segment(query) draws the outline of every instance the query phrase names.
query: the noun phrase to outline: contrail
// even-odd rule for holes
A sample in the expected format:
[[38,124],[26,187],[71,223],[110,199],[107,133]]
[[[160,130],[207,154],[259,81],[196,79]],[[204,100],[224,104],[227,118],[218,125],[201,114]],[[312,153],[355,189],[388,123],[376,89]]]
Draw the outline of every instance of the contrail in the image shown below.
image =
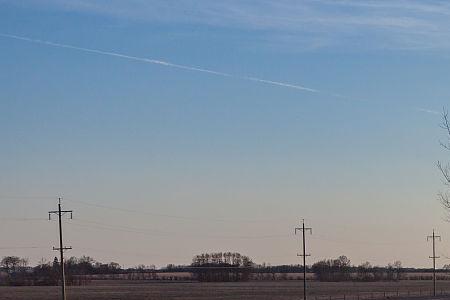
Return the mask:
[[[326,95],[338,99],[356,102],[372,103],[370,100],[352,98],[340,94],[323,91],[300,85],[249,76],[242,76],[224,72],[198,67],[178,64],[166,61],[128,55],[120,53],[82,47],[48,41],[10,34],[0,33],[0,37],[24,41],[31,43],[44,45],[61,48],[70,49],[87,53],[95,54],[114,57],[158,65],[184,70],[204,73],[212,75],[237,79],[256,82],[274,86],[304,91],[306,92]],[[410,109],[423,113],[434,114],[441,114],[434,110],[414,107],[410,107]]]
[[417,111],[426,113],[431,114],[438,115],[442,115],[442,112],[437,111],[435,110],[427,109],[416,107],[417,108],[413,108]]
[[30,38],[22,36],[0,33],[0,37],[20,40],[32,43],[45,45],[54,47],[70,49],[90,53],[115,57],[142,62],[170,67],[180,69],[210,74],[218,76],[233,78],[257,82],[288,88],[300,90],[313,93],[320,93],[318,90],[299,85],[253,77],[245,76],[239,76],[228,73],[197,67],[177,64],[165,61],[147,58],[132,56],[124,54],[113,52],[81,47],[42,40]]

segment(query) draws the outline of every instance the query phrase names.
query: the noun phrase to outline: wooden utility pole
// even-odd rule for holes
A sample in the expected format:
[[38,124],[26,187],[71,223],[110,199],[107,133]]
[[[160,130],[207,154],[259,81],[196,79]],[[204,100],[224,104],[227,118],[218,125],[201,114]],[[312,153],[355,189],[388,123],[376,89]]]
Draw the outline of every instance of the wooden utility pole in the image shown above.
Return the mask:
[[431,239],[432,239],[432,251],[433,255],[428,258],[434,259],[433,260],[433,296],[436,296],[436,258],[441,258],[438,256],[436,256],[435,251],[435,240],[438,239],[441,241],[441,236],[439,236],[435,235],[435,232],[433,228],[432,234],[431,236],[427,236],[427,241]]
[[51,220],[51,215],[54,214],[58,215],[59,229],[59,247],[57,248],[53,247],[53,250],[59,251],[60,253],[60,260],[61,286],[62,300],[66,300],[65,280],[64,257],[64,251],[72,249],[72,247],[64,247],[63,244],[63,237],[62,220],[62,216],[66,214],[66,213],[70,213],[70,217],[72,220],[72,215],[73,211],[71,210],[62,210],[61,205],[61,198],[58,198],[58,210],[56,211],[49,211],[49,220]]
[[303,254],[297,254],[297,256],[302,256],[303,258],[303,299],[305,300],[307,299],[306,274],[306,267],[307,269],[306,262],[306,256],[310,256],[310,254],[306,254],[306,243],[305,232],[308,231],[312,234],[312,228],[305,228],[305,223],[303,218],[302,223],[302,227],[298,228],[295,228],[295,234],[297,234],[297,231],[302,231],[302,238],[303,244],[302,242],[303,250]]

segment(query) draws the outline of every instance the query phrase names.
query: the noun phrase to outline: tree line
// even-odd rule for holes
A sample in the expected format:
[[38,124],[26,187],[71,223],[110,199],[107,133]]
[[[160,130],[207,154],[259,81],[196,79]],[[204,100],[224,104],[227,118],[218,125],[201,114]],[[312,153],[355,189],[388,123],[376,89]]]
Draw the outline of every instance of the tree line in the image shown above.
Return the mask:
[[396,281],[404,279],[405,272],[400,261],[396,261],[391,264],[390,262],[386,267],[372,266],[370,262],[365,262],[357,266],[353,266],[350,261],[346,256],[342,255],[334,259],[326,259],[315,263],[311,266],[311,270],[315,275],[317,280],[322,281]]
[[[56,257],[50,262],[42,260],[34,267],[29,266],[28,259],[15,256],[4,256],[0,262],[0,285],[9,285],[13,286],[30,285],[55,285],[59,284],[60,276],[60,263]],[[88,256],[83,256],[79,258],[71,257],[65,261],[66,277],[67,284],[72,285],[83,284],[83,275],[102,274],[114,274],[124,272],[119,264],[114,262],[105,264],[96,261]]]
[[[259,280],[276,280],[299,279],[304,267],[300,265],[281,265],[273,266],[266,264],[255,264],[250,257],[234,252],[215,252],[213,253],[203,253],[193,257],[191,264],[187,265],[178,265],[169,264],[165,267],[157,269],[154,265],[148,266],[140,265],[130,268],[123,268],[117,262],[103,263],[99,262],[88,256],[77,257],[70,257],[65,262],[66,278],[69,285],[85,284],[88,278],[94,278],[98,275],[109,275],[113,278],[143,278],[159,280],[169,277],[157,275],[163,273],[172,273],[183,272],[192,274],[189,280],[208,281],[236,281]],[[326,259],[317,262],[307,267],[307,272],[314,275],[314,279],[320,281],[394,281],[406,279],[406,273],[421,272],[428,272],[430,269],[422,269],[404,268],[399,260],[384,266],[374,266],[367,261],[358,265],[352,265],[350,261],[345,255],[336,258]],[[60,278],[60,264],[57,258],[50,262],[42,260],[34,267],[30,267],[27,259],[14,256],[7,256],[0,260],[0,285],[58,285]],[[446,265],[437,272],[448,272],[450,265]]]
[[246,281],[250,279],[253,263],[249,257],[236,252],[218,252],[214,253],[205,253],[195,256],[191,264],[191,271],[197,281],[205,281],[209,282],[214,281],[226,282],[233,281]]

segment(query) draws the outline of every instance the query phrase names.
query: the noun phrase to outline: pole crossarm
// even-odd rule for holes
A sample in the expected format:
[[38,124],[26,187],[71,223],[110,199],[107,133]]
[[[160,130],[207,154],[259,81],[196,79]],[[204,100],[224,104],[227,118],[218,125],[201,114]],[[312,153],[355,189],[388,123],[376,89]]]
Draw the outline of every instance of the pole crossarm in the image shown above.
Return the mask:
[[64,248],[53,247],[54,252],[55,251],[57,251],[64,250],[62,251],[68,250],[72,250],[72,247],[62,247]]
[[311,235],[312,233],[312,228],[295,228],[295,234],[297,234],[297,231],[309,231]]
[[61,216],[66,214],[70,213],[70,219],[73,219],[73,211],[71,210],[62,210],[61,212],[57,211],[50,211],[48,212],[49,216],[49,220],[51,220],[51,215],[54,214],[59,215],[60,212],[61,214]]

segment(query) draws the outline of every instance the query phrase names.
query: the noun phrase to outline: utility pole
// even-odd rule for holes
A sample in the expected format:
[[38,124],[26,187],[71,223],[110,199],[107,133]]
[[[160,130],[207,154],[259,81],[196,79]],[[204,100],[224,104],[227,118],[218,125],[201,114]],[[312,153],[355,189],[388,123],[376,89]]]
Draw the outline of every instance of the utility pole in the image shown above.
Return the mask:
[[61,198],[62,197],[58,198],[58,210],[56,211],[49,211],[49,220],[51,220],[51,215],[54,214],[58,215],[59,227],[59,248],[52,247],[54,251],[60,251],[60,266],[61,280],[61,284],[62,300],[66,300],[65,280],[64,259],[64,251],[72,249],[72,247],[64,247],[63,244],[63,239],[62,220],[62,216],[66,214],[66,213],[70,213],[70,217],[72,220],[72,215],[73,211],[71,210],[62,210],[61,207]]
[[297,254],[297,256],[302,256],[303,258],[303,299],[305,300],[307,299],[306,286],[306,256],[310,256],[310,254],[306,254],[306,245],[305,232],[308,231],[312,234],[312,228],[305,228],[305,223],[303,218],[302,223],[302,227],[298,228],[295,228],[295,234],[297,234],[297,231],[302,231],[302,236],[303,244],[302,242],[303,248],[303,254]]
[[435,235],[435,233],[434,228],[431,236],[427,236],[427,240],[428,242],[431,238],[432,240],[432,249],[433,255],[428,258],[434,259],[433,260],[433,296],[436,296],[436,258],[441,258],[438,256],[436,256],[435,251],[435,240],[438,239],[441,241],[441,236],[439,236]]

